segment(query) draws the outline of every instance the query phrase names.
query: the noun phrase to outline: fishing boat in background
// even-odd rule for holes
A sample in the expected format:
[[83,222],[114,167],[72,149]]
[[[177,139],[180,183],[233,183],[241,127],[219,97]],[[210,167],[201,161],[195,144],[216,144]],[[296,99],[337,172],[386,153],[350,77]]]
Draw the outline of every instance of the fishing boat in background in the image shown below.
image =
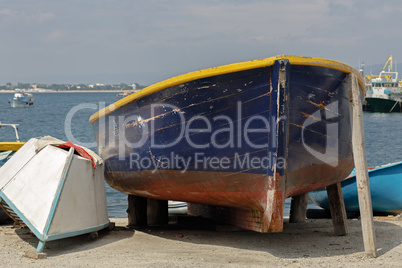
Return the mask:
[[10,105],[14,108],[18,108],[29,107],[33,105],[33,95],[29,93],[25,93],[23,90],[22,92],[18,92],[14,94],[13,98],[10,100],[9,101]]
[[354,164],[351,141],[350,95],[353,82],[364,96],[365,87],[362,77],[354,68],[339,62],[326,59],[292,56],[277,56],[264,59],[232,64],[189,73],[157,83],[116,102],[94,114],[90,119],[98,145],[98,152],[105,162],[105,179],[111,187],[127,194],[153,199],[187,201],[189,215],[213,218],[247,229],[262,232],[280,232],[283,228],[284,199],[340,182],[352,171]]
[[[375,167],[368,170],[371,193],[372,206],[374,214],[396,215],[402,213],[402,162],[395,163],[388,164]],[[353,170],[349,177],[341,182],[342,190],[345,206],[347,212],[359,212],[358,193],[357,188],[355,171]],[[309,195],[310,199],[319,206],[329,211],[329,205],[326,189],[320,189],[310,192]]]
[[128,96],[132,94],[133,92],[126,91],[126,92],[116,94],[116,97],[119,98],[123,98]]
[[379,75],[368,75],[365,77],[367,90],[365,102],[364,110],[374,112],[402,112],[402,81],[399,80],[398,73],[397,71],[393,71],[393,59],[392,54],[388,59],[385,65]]

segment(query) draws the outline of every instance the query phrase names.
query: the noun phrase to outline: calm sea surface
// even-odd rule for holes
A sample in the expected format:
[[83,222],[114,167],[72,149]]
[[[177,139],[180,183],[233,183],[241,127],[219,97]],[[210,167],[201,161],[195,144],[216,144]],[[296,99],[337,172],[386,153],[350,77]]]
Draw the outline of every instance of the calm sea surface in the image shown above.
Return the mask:
[[[19,133],[21,141],[26,141],[33,137],[37,137],[49,135],[66,141],[73,137],[79,145],[83,145],[95,151],[97,147],[87,146],[95,143],[92,127],[89,123],[89,117],[96,112],[99,106],[108,105],[116,101],[116,93],[38,93],[34,94],[34,106],[27,108],[11,108],[7,101],[12,97],[12,93],[8,94],[2,93],[0,96],[0,121],[3,123],[10,123],[19,124]],[[364,117],[367,157],[368,165],[372,166],[384,164],[398,161],[402,161],[402,155],[399,154],[402,148],[402,113],[389,114],[373,113],[368,113],[364,112]],[[127,217],[126,211],[127,207],[127,195],[119,192],[113,189],[106,184],[106,188],[109,217]],[[7,127],[0,129],[0,141],[15,141],[14,133],[11,128]],[[289,202],[285,206],[289,209]]]

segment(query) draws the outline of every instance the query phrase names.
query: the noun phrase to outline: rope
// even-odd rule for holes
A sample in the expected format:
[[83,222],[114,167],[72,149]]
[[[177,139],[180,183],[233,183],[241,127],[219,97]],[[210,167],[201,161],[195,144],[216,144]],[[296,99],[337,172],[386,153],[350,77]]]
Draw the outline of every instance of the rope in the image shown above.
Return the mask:
[[396,100],[396,101],[394,105],[389,112],[393,112],[392,111],[395,107],[397,104],[401,102],[401,100]]

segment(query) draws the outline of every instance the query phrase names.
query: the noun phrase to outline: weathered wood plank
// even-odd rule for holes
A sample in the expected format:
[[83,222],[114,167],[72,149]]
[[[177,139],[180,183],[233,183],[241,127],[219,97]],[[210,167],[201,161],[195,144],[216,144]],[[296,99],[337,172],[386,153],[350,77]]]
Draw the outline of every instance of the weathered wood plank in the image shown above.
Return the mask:
[[367,254],[373,257],[377,257],[375,236],[372,206],[368,172],[366,157],[366,151],[363,120],[362,103],[362,94],[358,84],[356,75],[352,73],[347,77],[352,87],[352,96],[351,100],[352,112],[352,141],[357,183],[358,191],[359,205],[362,222],[362,230],[365,250]]
[[345,206],[340,183],[337,183],[326,187],[330,209],[334,230],[335,235],[341,236],[348,234],[347,223],[346,225],[347,218]]
[[291,223],[296,223],[305,222],[306,216],[308,197],[308,193],[307,193],[292,197],[291,202],[290,214],[289,221]]
[[148,225],[167,225],[168,223],[168,201],[164,200],[148,199],[147,211],[147,215]]
[[25,257],[35,259],[47,259],[47,254],[45,253],[39,253],[31,251],[26,251],[24,254]]
[[129,227],[133,227],[138,226],[138,227],[147,225],[147,200],[146,198],[132,195],[128,195],[128,207],[127,211],[128,215],[128,225]]

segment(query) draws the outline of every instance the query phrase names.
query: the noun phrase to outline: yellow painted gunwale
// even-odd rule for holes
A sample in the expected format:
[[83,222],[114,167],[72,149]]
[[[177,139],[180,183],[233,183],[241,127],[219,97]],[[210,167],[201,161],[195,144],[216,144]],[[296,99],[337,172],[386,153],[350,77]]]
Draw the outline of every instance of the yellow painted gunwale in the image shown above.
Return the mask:
[[25,143],[26,142],[0,142],[0,151],[18,151]]
[[89,120],[90,124],[112,112],[136,100],[167,88],[191,81],[203,78],[251,69],[265,67],[273,65],[276,60],[283,59],[288,59],[290,64],[326,67],[349,73],[354,73],[358,77],[358,81],[363,94],[365,96],[365,85],[363,79],[357,70],[350,66],[341,62],[327,59],[310,57],[278,55],[278,56],[231,64],[206,69],[192,72],[174,77],[154,84],[147,87],[120,100],[108,106],[92,115]]

